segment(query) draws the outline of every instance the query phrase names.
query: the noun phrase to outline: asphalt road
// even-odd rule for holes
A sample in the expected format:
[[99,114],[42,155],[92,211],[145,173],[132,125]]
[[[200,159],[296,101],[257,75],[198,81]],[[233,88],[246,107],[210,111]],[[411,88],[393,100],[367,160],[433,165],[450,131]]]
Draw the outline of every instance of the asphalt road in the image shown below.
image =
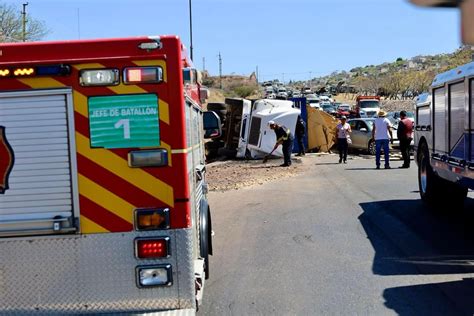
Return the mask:
[[[244,189],[210,194],[214,231],[214,255],[211,259],[211,277],[207,282],[200,314],[205,315],[450,315],[474,315],[474,194],[470,194],[464,210],[451,210],[435,213],[424,207],[419,199],[415,165],[410,169],[374,170],[374,161],[357,157],[346,165],[337,164],[337,156],[310,157],[312,168],[302,175]],[[402,164],[394,161],[393,167]]]

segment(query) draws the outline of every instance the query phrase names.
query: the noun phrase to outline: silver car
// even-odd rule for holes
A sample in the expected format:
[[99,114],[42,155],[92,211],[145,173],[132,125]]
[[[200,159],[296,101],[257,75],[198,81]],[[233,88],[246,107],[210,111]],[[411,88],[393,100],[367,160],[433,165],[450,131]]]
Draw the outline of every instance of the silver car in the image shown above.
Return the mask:
[[[352,119],[348,120],[348,123],[351,127],[352,132],[351,136],[352,144],[349,144],[349,148],[364,150],[373,156],[376,153],[375,142],[372,138],[372,131],[375,119],[376,118],[360,118],[356,119]],[[399,141],[397,137],[397,131],[396,127],[392,126],[392,131],[393,141],[391,145],[392,148],[398,148],[400,145]],[[411,144],[413,147],[413,140]]]
[[371,118],[362,118],[358,119],[351,119],[347,121],[350,126],[352,131],[351,138],[352,142],[349,146],[349,148],[358,149],[368,151],[371,155],[375,155],[376,150],[375,147],[375,142],[372,138],[372,131],[375,119]]

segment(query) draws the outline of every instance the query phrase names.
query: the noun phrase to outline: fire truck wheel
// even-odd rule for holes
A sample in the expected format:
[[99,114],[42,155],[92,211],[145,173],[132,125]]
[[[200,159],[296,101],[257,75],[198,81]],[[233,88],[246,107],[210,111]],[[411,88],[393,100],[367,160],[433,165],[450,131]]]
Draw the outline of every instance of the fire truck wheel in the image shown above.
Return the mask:
[[440,197],[445,195],[440,194],[442,189],[441,184],[441,180],[434,172],[430,164],[429,153],[428,147],[426,143],[422,143],[420,146],[420,153],[418,159],[419,163],[418,172],[418,178],[420,195],[422,200],[426,203],[432,206],[436,205]]
[[212,226],[211,221],[210,210],[209,206],[201,208],[199,226],[200,250],[200,256],[204,259],[204,263],[205,279],[209,279],[209,255],[212,255]]

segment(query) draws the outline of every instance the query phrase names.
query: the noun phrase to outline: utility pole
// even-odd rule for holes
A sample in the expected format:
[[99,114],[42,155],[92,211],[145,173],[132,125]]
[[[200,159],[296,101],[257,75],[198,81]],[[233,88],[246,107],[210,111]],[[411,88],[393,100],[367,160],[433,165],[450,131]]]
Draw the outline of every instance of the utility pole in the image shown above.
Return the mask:
[[29,3],[27,2],[28,3],[23,3],[23,9],[21,13],[22,15],[22,41],[25,42],[26,40],[26,22],[27,24],[26,15],[26,5],[27,7]]
[[192,0],[189,0],[189,10],[190,28],[190,55],[192,61],[193,59],[193,37],[192,20]]
[[259,73],[258,64],[256,67],[256,82],[258,86],[259,83]]
[[220,89],[222,89],[222,59],[220,51],[218,56],[219,58],[219,71],[220,85]]
[[80,10],[81,9],[77,8],[77,23],[78,35],[78,39],[81,39],[80,26]]
[[203,62],[203,73],[206,69],[205,64],[205,57],[202,58]]

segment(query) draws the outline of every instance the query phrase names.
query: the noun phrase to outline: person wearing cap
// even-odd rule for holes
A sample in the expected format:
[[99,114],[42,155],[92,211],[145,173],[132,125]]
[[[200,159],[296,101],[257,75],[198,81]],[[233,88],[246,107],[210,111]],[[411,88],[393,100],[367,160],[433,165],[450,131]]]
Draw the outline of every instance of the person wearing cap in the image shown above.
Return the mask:
[[350,125],[345,121],[347,121],[347,117],[345,116],[341,116],[341,122],[336,126],[337,138],[337,143],[339,154],[339,163],[343,163],[341,162],[347,163],[348,144],[350,140],[350,135],[352,131]]
[[413,128],[414,122],[407,117],[406,111],[400,111],[400,120],[398,124],[397,132],[397,136],[399,140],[400,144],[400,149],[402,154],[403,160],[403,165],[399,168],[410,168],[410,145],[412,140]]
[[283,167],[287,167],[291,166],[291,155],[293,147],[293,143],[294,139],[290,129],[282,125],[277,124],[273,121],[268,121],[269,128],[275,131],[276,137],[276,143],[273,149],[273,151],[277,149],[281,144],[283,148],[284,162],[281,166]]
[[391,125],[390,121],[386,117],[386,112],[382,110],[378,112],[378,117],[374,120],[374,125],[372,131],[372,137],[375,141],[376,147],[376,169],[380,169],[380,162],[381,150],[383,147],[384,153],[385,165],[385,169],[390,169],[389,154],[389,141],[393,141],[393,137],[392,132]]

